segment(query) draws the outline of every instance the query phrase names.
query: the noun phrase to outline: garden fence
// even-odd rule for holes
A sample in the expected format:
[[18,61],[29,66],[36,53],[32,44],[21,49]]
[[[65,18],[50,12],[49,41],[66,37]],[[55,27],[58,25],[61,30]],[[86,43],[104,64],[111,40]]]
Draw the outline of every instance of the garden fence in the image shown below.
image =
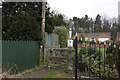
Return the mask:
[[[17,69],[17,72],[20,72],[24,70],[32,68],[39,65],[40,52],[39,45],[37,41],[10,41],[4,40],[6,41],[2,41],[2,58],[3,72],[6,70],[9,70],[11,68],[12,70],[10,71],[15,72]],[[13,68],[11,67],[16,66]]]

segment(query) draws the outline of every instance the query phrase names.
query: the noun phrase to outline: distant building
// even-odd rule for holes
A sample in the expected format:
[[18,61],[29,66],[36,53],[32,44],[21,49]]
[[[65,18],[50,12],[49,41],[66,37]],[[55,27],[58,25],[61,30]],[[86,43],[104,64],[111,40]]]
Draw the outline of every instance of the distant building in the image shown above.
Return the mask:
[[[85,41],[93,41],[94,39],[95,42],[100,41],[98,42],[102,42],[106,41],[111,40],[111,34],[109,33],[78,33],[77,36],[79,41],[79,36],[82,35],[85,37]],[[75,39],[75,36],[73,36],[73,39]]]
[[117,32],[117,39],[115,40],[120,41],[120,32]]

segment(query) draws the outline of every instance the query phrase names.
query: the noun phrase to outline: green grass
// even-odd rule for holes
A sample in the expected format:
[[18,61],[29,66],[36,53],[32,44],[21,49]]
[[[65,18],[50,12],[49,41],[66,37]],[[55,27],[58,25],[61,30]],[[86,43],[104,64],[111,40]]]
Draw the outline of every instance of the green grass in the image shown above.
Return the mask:
[[[106,58],[106,49],[108,48],[105,48],[105,52],[104,52],[104,48],[100,48],[100,50],[102,53],[101,59],[104,60],[104,53],[105,55]],[[99,50],[99,48],[96,49]]]
[[47,78],[67,78],[71,76],[72,78],[73,74],[72,73],[74,72],[70,72],[66,73],[65,72],[64,70],[57,70],[55,71],[53,70],[48,72],[42,77]]
[[[101,59],[104,60],[104,48],[100,48],[100,50],[102,54]],[[78,48],[78,54],[79,52],[81,48]],[[98,50],[99,52],[99,48],[95,48]],[[105,52],[106,50],[108,48],[105,48]],[[105,55],[106,57],[106,52]],[[87,49],[87,48],[86,47],[86,49]]]

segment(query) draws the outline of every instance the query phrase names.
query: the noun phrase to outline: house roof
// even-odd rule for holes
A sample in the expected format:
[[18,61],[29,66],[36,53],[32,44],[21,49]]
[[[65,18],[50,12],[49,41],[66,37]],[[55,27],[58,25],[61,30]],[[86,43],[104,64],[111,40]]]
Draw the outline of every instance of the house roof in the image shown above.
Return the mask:
[[[96,37],[102,34],[103,34],[103,33],[78,33],[81,34],[86,37]],[[110,36],[112,34],[108,33],[104,33],[104,34],[109,35]]]
[[120,32],[117,32],[117,36],[120,36]]

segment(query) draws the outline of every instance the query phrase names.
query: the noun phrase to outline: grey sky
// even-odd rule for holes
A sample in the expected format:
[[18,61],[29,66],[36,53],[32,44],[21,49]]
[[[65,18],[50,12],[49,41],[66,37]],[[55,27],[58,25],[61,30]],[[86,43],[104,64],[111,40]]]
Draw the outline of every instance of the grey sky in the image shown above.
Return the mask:
[[71,18],[75,16],[78,17],[82,17],[87,14],[89,17],[95,18],[97,14],[99,14],[110,18],[117,17],[118,17],[118,3],[120,0],[47,0],[47,1],[52,9],[52,10],[56,10],[61,13],[66,15],[67,17]]

